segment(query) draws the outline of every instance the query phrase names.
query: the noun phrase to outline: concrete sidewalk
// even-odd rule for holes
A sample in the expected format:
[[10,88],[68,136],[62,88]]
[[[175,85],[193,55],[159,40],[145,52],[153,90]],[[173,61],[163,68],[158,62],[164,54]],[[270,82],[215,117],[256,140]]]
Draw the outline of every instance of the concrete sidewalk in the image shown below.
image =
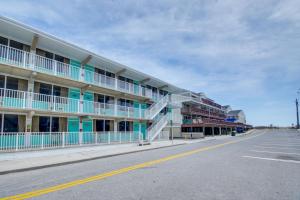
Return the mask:
[[136,144],[125,144],[107,145],[103,145],[80,147],[73,148],[57,149],[38,151],[21,152],[7,153],[0,153],[0,175],[5,174],[11,173],[31,170],[74,163],[97,159],[113,156],[148,150],[167,147],[194,143],[212,140],[228,138],[232,136],[223,136],[209,137],[201,139],[195,139],[189,140],[177,139],[173,141],[157,141],[152,143],[151,145],[139,146]]

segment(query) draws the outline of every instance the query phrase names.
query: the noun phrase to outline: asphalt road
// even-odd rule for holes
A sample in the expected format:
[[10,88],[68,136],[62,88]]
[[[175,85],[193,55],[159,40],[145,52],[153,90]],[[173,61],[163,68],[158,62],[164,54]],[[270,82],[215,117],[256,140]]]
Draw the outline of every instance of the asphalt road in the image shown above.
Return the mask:
[[124,200],[135,199],[169,199],[184,200],[193,199],[197,200],[204,199],[252,200],[267,199],[291,199],[300,200],[300,132],[287,130],[260,131],[250,135],[241,137],[232,137],[220,140],[215,140],[142,152],[68,165],[5,175],[0,176],[0,197],[4,197],[21,194],[18,198],[49,199],[106,199],[111,200],[120,199]]

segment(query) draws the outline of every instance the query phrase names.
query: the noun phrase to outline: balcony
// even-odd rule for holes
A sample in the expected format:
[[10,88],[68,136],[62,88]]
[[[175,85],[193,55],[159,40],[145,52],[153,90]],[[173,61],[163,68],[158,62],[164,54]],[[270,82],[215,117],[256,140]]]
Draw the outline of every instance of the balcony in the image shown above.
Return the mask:
[[194,114],[203,116],[210,117],[218,119],[222,119],[222,120],[226,118],[226,115],[222,113],[220,113],[209,111],[199,108],[194,107],[190,107],[190,108],[185,107],[181,109],[181,112],[184,114]]
[[30,92],[14,90],[0,88],[0,108],[33,110],[38,111],[48,112],[67,113],[81,115],[93,115],[100,116],[117,117],[139,119],[145,119],[145,109],[122,106],[114,104],[102,103],[90,101],[75,99],[71,98],[48,95]]
[[139,86],[141,85],[126,82],[119,80],[115,78],[96,73],[92,71],[82,69],[81,67],[70,64],[64,63],[35,54],[10,47],[4,45],[0,45],[0,63],[25,69],[30,70],[49,75],[59,77],[66,78],[75,81],[82,82],[86,84],[90,84],[95,86],[133,95],[141,97],[153,99],[154,101],[158,100],[159,96],[158,94],[154,93],[150,89]]

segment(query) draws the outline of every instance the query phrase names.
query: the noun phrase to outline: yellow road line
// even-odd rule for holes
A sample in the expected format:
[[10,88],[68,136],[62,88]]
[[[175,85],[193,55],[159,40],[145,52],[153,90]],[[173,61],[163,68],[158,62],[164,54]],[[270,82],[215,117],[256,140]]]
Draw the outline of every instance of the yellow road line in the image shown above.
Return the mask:
[[159,159],[142,163],[128,167],[115,170],[105,173],[100,174],[86,178],[73,181],[46,188],[20,194],[17,195],[0,198],[0,200],[17,200],[26,199],[39,196],[42,195],[53,192],[58,191],[72,187],[88,183],[93,181],[97,181],[103,179],[116,175],[121,174],[138,169],[144,168],[164,162],[175,159],[191,155],[197,153],[214,149],[230,144],[236,143],[244,140],[259,136],[260,135],[254,135],[256,136],[249,137],[242,139],[228,142],[211,146],[199,148],[199,149],[189,151],[182,153],[177,154]]

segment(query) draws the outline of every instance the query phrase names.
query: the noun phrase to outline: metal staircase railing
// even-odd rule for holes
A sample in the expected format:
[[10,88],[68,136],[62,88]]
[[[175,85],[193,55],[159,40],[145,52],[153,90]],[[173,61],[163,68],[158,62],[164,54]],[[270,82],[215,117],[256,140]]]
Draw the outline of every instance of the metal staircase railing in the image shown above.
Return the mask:
[[148,119],[154,119],[155,115],[156,117],[164,107],[166,107],[169,101],[169,97],[171,96],[168,95],[166,95],[157,102],[153,104],[146,110],[145,111],[145,117]]
[[152,142],[160,133],[167,124],[168,122],[168,114],[164,114],[166,115],[163,115],[154,123],[147,129],[148,137],[149,142]]

